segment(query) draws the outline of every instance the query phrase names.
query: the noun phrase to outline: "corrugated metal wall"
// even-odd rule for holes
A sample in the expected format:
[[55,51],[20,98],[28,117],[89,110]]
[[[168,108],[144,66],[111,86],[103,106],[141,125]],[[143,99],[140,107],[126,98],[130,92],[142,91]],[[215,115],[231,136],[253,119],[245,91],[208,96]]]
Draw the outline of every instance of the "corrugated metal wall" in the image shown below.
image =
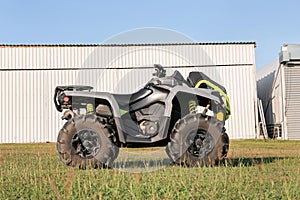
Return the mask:
[[55,86],[60,85],[78,84],[91,85],[97,90],[119,92],[133,92],[151,78],[153,63],[159,63],[168,67],[168,72],[172,71],[174,67],[186,76],[193,70],[201,70],[226,87],[232,104],[232,115],[227,124],[228,133],[231,139],[255,138],[256,107],[255,103],[256,97],[255,70],[254,43],[250,44],[210,44],[152,45],[90,46],[66,46],[62,47],[46,46],[21,47],[7,46],[0,48],[0,62],[1,94],[0,103],[1,107],[0,120],[1,133],[0,138],[0,143],[16,143],[35,142],[56,141],[57,132],[63,124],[60,118],[61,114],[56,111],[52,100]]
[[297,66],[290,66],[292,67],[286,66],[284,67],[285,81],[285,97],[286,101],[285,103],[286,109],[285,111],[286,115],[287,135],[287,139],[292,140],[299,140],[300,138],[299,126],[300,114],[300,65],[295,65]]
[[234,64],[236,65],[255,64],[254,57],[254,44],[241,44],[201,45],[184,44],[180,45],[153,45],[123,45],[119,46],[115,45],[101,46],[66,46],[60,47],[46,46],[18,47],[3,46],[0,49],[0,63],[1,69],[56,69],[93,68],[106,67],[112,64],[114,68],[123,68],[143,66],[147,64],[151,64],[155,61],[159,61],[161,65],[170,66],[180,66],[185,65],[187,61],[194,64],[201,65],[229,65]]

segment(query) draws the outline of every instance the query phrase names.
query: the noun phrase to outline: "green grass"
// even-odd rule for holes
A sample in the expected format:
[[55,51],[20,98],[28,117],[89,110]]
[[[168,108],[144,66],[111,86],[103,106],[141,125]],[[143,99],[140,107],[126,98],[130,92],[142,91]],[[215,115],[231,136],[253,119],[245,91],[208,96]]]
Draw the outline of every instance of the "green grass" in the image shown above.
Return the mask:
[[[0,199],[300,199],[300,141],[277,141],[269,140],[265,142],[261,140],[242,140],[240,141],[232,141],[228,158],[224,166],[201,168],[189,168],[166,165],[167,160],[160,149],[154,148],[154,157],[149,160],[135,160],[143,158],[134,155],[145,155],[145,159],[150,157],[146,149],[128,149],[122,150],[117,161],[119,169],[87,170],[82,170],[66,167],[59,160],[55,148],[55,144],[0,144]],[[133,158],[133,165],[125,165]],[[146,167],[135,165],[137,163],[144,163]],[[152,169],[145,172],[148,168]]]

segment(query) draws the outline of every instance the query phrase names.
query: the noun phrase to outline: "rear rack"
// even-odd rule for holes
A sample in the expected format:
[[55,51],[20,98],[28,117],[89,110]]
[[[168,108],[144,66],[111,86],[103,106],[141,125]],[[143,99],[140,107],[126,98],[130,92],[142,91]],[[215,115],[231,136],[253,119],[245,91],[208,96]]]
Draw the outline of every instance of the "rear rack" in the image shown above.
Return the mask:
[[94,88],[90,86],[75,85],[71,85],[69,86],[57,86],[55,89],[54,99],[54,103],[56,108],[59,112],[62,112],[62,108],[60,103],[58,97],[61,96],[64,91],[90,91]]

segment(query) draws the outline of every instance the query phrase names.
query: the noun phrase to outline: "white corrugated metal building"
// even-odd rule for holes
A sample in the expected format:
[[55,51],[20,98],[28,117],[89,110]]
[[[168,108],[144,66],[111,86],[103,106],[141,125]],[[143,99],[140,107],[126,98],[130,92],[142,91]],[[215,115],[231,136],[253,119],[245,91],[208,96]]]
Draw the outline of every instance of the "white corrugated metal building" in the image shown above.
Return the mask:
[[53,103],[54,88],[58,85],[68,85],[75,84],[94,86],[96,90],[120,93],[133,92],[146,83],[151,77],[153,70],[153,65],[158,63],[166,67],[170,72],[176,68],[186,77],[191,70],[201,70],[213,79],[226,87],[231,103],[232,114],[227,123],[228,133],[231,139],[241,139],[256,138],[257,113],[256,98],[256,84],[255,73],[256,69],[255,60],[255,42],[240,42],[238,43],[206,43],[172,44],[90,45],[0,45],[0,78],[1,82],[0,89],[1,94],[0,101],[1,108],[0,117],[0,143],[54,142],[63,123],[60,119],[61,113],[57,112]]
[[262,69],[258,72],[259,76],[257,77],[258,97],[262,99],[263,102],[264,112],[266,116],[266,121],[269,135],[275,138],[279,138],[287,140],[299,140],[300,138],[299,128],[300,114],[300,45],[294,44],[288,44],[282,46],[279,56],[279,62],[276,62]]

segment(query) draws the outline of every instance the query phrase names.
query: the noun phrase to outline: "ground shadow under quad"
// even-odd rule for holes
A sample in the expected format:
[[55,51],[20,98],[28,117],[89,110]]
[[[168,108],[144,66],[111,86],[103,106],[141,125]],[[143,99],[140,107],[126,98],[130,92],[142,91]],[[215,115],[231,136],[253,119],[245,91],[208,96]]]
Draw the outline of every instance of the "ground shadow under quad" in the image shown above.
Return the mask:
[[[114,163],[113,168],[127,171],[128,170],[132,170],[139,171],[143,170],[150,171],[157,169],[163,168],[163,167],[175,165],[169,158],[166,158],[157,160],[156,159],[150,160],[134,160],[118,161]],[[219,163],[214,167],[244,167],[259,166],[265,164],[269,164],[280,160],[287,159],[287,157],[245,157],[241,158],[226,158],[223,162]]]

